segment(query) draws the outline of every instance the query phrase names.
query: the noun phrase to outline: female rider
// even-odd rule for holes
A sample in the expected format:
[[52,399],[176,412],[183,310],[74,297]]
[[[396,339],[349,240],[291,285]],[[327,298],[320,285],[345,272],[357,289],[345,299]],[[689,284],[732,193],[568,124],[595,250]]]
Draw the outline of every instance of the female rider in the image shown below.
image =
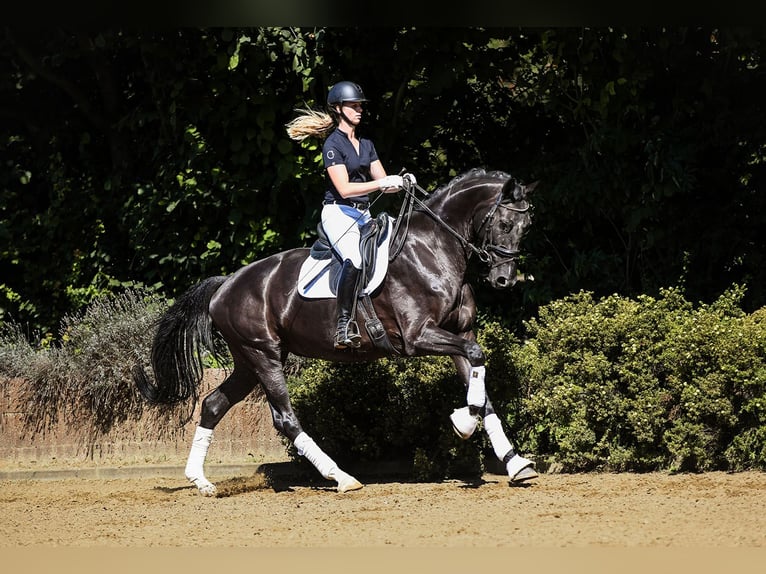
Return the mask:
[[327,136],[323,146],[323,158],[327,179],[321,215],[321,223],[333,248],[343,263],[337,286],[337,326],[334,346],[339,349],[360,347],[361,334],[351,315],[353,304],[360,290],[359,274],[362,264],[360,249],[360,229],[370,218],[370,193],[379,190],[385,193],[397,193],[404,185],[404,177],[410,183],[417,183],[411,174],[387,175],[372,140],[357,136],[356,131],[361,122],[363,110],[362,102],[368,101],[359,85],[349,81],[342,81],[333,85],[328,94],[327,103],[329,114],[312,110],[302,110],[302,114],[287,125],[288,136],[299,142],[309,136]]

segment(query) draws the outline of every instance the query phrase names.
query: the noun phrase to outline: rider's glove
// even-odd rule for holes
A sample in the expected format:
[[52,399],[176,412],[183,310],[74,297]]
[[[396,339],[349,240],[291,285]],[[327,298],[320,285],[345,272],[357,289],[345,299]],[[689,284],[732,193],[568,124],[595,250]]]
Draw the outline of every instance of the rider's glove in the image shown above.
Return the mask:
[[381,190],[400,189],[404,186],[402,176],[396,175],[389,175],[377,181]]
[[413,174],[407,172],[402,175],[404,189],[409,191],[411,188],[417,184],[417,180]]

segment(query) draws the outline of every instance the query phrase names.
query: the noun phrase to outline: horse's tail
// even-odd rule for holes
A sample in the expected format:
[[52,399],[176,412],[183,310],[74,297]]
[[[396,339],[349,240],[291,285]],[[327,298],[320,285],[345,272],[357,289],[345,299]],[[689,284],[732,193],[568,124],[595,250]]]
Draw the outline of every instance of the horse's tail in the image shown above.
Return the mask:
[[207,348],[215,357],[220,358],[216,350],[211,319],[208,313],[209,304],[213,295],[228,278],[221,276],[215,276],[204,280],[181,295],[159,320],[153,342],[151,353],[151,361],[156,381],[150,381],[143,367],[135,367],[133,374],[134,381],[142,396],[149,402],[159,404],[174,404],[191,398],[195,403],[198,398],[198,387],[203,375],[203,365],[201,351]]

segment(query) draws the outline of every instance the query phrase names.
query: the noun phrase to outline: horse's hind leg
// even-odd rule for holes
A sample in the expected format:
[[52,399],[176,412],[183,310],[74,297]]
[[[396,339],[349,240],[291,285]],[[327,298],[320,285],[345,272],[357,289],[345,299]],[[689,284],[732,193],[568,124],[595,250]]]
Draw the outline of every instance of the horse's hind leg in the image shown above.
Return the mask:
[[363,486],[357,479],[340,469],[333,459],[328,456],[302,428],[292,408],[283,371],[283,365],[280,360],[270,359],[261,351],[251,352],[251,361],[255,360],[254,366],[257,365],[258,378],[263,388],[271,410],[275,429],[289,439],[296,447],[298,454],[308,459],[325,479],[337,481],[337,492],[345,492],[359,489]]
[[196,428],[185,470],[185,475],[197,488],[200,493],[206,496],[214,496],[217,488],[206,477],[204,473],[204,464],[213,435],[213,430],[223,417],[233,405],[244,399],[255,387],[256,380],[245,371],[236,367],[231,375],[216,389],[207,396],[202,402],[200,423]]
[[[478,421],[478,415],[483,413],[483,427],[489,438],[494,451],[499,460],[505,465],[511,485],[515,485],[538,477],[538,473],[534,469],[534,462],[523,457],[516,453],[510,441],[503,430],[501,421],[496,413],[486,392],[484,384],[484,373],[483,368],[479,370],[472,366],[468,360],[460,356],[453,356],[457,371],[461,378],[466,381],[468,406],[456,410],[450,418],[457,434],[465,439],[469,437],[475,428],[474,421]],[[481,378],[481,382],[477,385],[474,379]],[[470,385],[474,381],[473,393]],[[481,404],[477,413],[476,407]],[[478,395],[483,392],[483,397]],[[470,433],[463,432],[470,430]]]

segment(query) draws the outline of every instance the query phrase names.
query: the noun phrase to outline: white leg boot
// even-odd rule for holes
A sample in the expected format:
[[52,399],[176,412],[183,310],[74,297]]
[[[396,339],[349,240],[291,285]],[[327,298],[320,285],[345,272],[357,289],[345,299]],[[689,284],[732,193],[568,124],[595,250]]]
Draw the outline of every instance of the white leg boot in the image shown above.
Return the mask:
[[325,453],[321,450],[312,438],[303,431],[295,440],[294,443],[299,455],[304,456],[314,465],[323,477],[329,480],[334,480],[338,483],[337,490],[342,493],[363,488],[363,486],[357,479],[340,469],[336,463]]
[[471,415],[469,407],[467,406],[454,410],[450,417],[454,430],[459,437],[465,440],[470,438],[477,427],[479,422],[479,417],[475,415]]
[[198,426],[196,429],[187,463],[185,469],[185,475],[197,488],[200,494],[207,496],[214,496],[217,490],[214,484],[208,481],[204,474],[203,468],[208,449],[212,440],[213,430],[204,428]]
[[472,368],[469,377],[467,393],[466,397],[468,406],[454,410],[450,417],[454,430],[459,437],[465,440],[471,437],[477,427],[480,419],[478,415],[472,415],[470,412],[470,407],[482,408],[486,401],[485,378],[485,367],[481,366]]
[[[513,447],[503,431],[501,422],[498,416],[494,412],[484,418],[484,428],[488,435],[494,451],[498,459],[506,463],[506,469],[508,473],[511,484],[518,484],[538,477],[537,473],[534,469],[534,462],[513,453]],[[512,453],[511,457],[506,461],[506,458]]]
[[506,464],[506,469],[507,469],[511,484],[520,484],[525,481],[537,478],[538,474],[534,469],[534,462],[523,457],[517,454],[515,454]]
[[469,375],[467,394],[466,400],[468,405],[482,408],[486,402],[486,396],[485,377],[486,369],[482,366],[477,367],[473,367]]

